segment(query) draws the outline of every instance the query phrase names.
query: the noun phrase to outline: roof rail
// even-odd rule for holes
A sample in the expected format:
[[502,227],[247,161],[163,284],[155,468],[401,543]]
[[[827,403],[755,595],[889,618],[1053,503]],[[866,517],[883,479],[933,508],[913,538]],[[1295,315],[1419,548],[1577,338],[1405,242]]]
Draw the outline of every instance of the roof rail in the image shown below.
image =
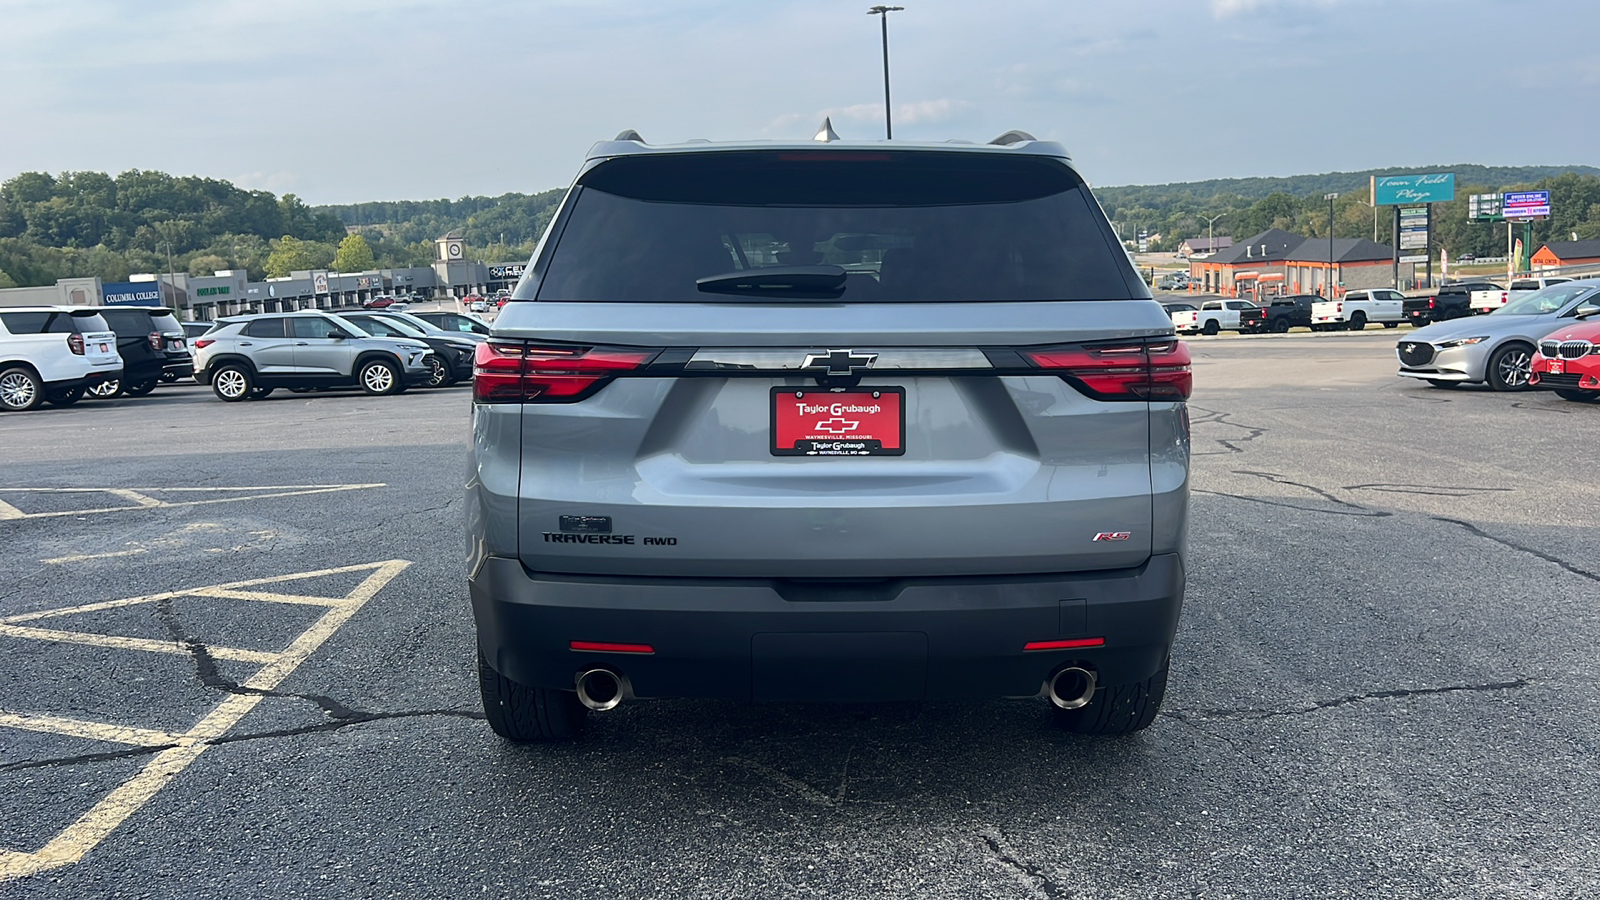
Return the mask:
[[1007,146],[1020,143],[1033,141],[1037,140],[1034,136],[1024,131],[1018,130],[1010,130],[988,142],[990,145]]
[[830,142],[840,140],[840,136],[835,132],[831,124],[831,117],[825,117],[824,121],[818,133],[814,136],[814,140],[822,142]]
[[636,130],[632,129],[625,129],[614,138],[615,141],[631,141],[643,144],[644,140]]

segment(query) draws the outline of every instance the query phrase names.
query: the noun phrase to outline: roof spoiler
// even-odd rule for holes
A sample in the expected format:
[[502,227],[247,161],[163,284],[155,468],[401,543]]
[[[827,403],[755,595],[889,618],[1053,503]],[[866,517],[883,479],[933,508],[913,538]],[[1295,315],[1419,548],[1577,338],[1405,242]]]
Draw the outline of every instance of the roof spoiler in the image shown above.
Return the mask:
[[1009,146],[1020,143],[1036,141],[1035,137],[1026,131],[1010,130],[990,141],[989,145],[1004,146]]
[[643,144],[645,142],[641,135],[635,130],[630,128],[622,131],[613,139],[616,141],[629,141]]

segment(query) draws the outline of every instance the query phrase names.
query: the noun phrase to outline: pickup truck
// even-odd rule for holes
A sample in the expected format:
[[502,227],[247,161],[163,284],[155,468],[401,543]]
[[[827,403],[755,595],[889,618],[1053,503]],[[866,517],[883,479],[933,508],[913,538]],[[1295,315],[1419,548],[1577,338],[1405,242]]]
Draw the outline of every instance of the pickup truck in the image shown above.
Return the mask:
[[1320,299],[1313,304],[1311,328],[1320,331],[1348,329],[1354,331],[1364,330],[1368,322],[1382,322],[1386,328],[1397,327],[1404,319],[1404,296],[1398,291],[1390,289],[1350,290],[1342,298],[1335,300]]
[[1261,308],[1247,301],[1237,300],[1209,300],[1203,302],[1200,309],[1174,312],[1170,315],[1177,333],[1191,334],[1196,333],[1215,334],[1222,330],[1244,331],[1263,319],[1265,314]]
[[1475,315],[1474,303],[1480,301],[1486,302],[1490,294],[1501,291],[1500,286],[1487,282],[1455,282],[1440,287],[1434,295],[1408,298],[1404,302],[1405,318],[1418,328],[1430,323]]
[[1506,302],[1509,302],[1527,294],[1557,284],[1569,282],[1574,279],[1563,277],[1532,277],[1530,278],[1520,278],[1512,281],[1506,293]]
[[1275,298],[1264,308],[1265,318],[1259,323],[1245,329],[1256,332],[1287,333],[1291,328],[1299,326],[1310,327],[1312,323],[1312,306],[1322,298],[1312,293]]

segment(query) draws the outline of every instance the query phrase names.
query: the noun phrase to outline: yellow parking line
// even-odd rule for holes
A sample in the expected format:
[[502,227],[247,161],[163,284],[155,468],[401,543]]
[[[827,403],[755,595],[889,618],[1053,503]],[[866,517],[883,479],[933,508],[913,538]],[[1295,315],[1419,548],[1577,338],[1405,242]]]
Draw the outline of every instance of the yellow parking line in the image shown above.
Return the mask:
[[384,487],[384,483],[365,484],[263,487],[259,488],[208,488],[204,489],[150,488],[145,490],[160,491],[270,491],[270,493],[245,494],[241,496],[228,496],[202,500],[178,501],[163,501],[130,489],[90,488],[0,488],[0,492],[11,493],[108,493],[131,501],[136,505],[28,513],[8,504],[0,512],[0,521],[89,515],[145,509],[189,507],[254,500],[290,497]]
[[[5,636],[128,650],[185,655],[189,653],[188,648],[178,642],[131,637],[0,624],[0,636]],[[275,661],[280,654],[235,648],[206,645],[213,658],[265,664]]]
[[196,593],[207,597],[244,600],[275,603],[324,606],[334,606],[345,605],[351,601],[321,597],[263,592],[230,590],[224,589],[211,589]]
[[157,730],[41,715],[11,713],[0,710],[0,727],[54,734],[136,746],[146,746],[176,743],[182,740],[181,736]]
[[149,552],[145,547],[122,551],[117,551],[95,554],[89,554],[71,555],[40,560],[42,563],[51,565],[80,562],[91,560],[132,556]]
[[[13,878],[76,863],[144,805],[210,746],[209,742],[224,735],[261,702],[262,694],[230,695],[190,730],[176,737],[179,746],[158,752],[140,772],[116,788],[96,805],[34,853],[0,851],[0,879]],[[263,668],[242,683],[244,687],[264,691],[273,691],[384,586],[411,564],[402,559],[317,573],[301,573],[299,578],[364,568],[374,571],[343,599],[348,603],[331,608]]]

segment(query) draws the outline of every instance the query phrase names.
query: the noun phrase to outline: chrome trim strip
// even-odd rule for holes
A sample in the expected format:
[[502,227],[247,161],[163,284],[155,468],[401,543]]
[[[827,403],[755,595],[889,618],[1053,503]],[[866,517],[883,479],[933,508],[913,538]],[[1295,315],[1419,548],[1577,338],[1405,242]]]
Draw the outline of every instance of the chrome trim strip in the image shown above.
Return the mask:
[[[804,361],[814,354],[826,355],[831,348],[815,348],[758,349],[716,348],[698,350],[684,368],[690,371],[762,371],[805,370]],[[912,348],[875,350],[855,348],[858,353],[877,353],[877,359],[863,371],[912,370],[990,369],[994,367],[982,351],[974,348]],[[825,365],[811,367],[818,371],[827,371]]]

